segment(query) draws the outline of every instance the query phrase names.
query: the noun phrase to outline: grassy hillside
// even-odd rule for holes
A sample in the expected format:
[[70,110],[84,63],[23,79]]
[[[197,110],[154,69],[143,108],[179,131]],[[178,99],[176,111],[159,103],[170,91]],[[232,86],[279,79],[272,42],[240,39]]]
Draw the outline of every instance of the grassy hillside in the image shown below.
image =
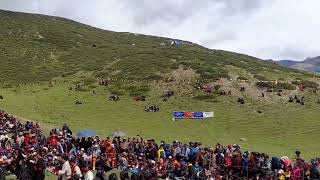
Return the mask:
[[258,59],[244,55],[218,50],[211,50],[192,43],[186,42],[182,45],[171,45],[170,39],[135,34],[105,31],[62,18],[31,14],[18,13],[0,10],[0,53],[1,65],[0,69],[1,73],[0,78],[0,82],[23,83],[45,81],[49,80],[55,77],[72,75],[80,71],[93,72],[95,77],[103,77],[139,80],[146,79],[150,79],[162,77],[172,76],[172,71],[176,69],[182,64],[185,68],[191,68],[197,72],[201,78],[212,79],[228,76],[228,70],[225,65],[231,65],[242,69],[249,73],[254,74],[271,75],[278,78],[285,74],[294,77],[299,77],[308,76],[308,74],[298,71],[283,68],[271,63],[262,61]]
[[[314,75],[303,71],[284,68],[269,62],[245,55],[219,50],[211,50],[186,41],[181,45],[171,45],[171,39],[127,33],[121,33],[102,30],[62,18],[39,15],[0,11],[0,81],[2,86],[0,93],[4,98],[0,103],[0,107],[20,117],[40,121],[45,130],[59,126],[66,122],[76,131],[83,129],[93,129],[105,137],[115,130],[125,130],[130,136],[141,135],[169,141],[177,139],[181,141],[199,141],[211,146],[218,142],[227,143],[239,143],[246,149],[266,152],[275,155],[289,155],[298,149],[307,157],[319,155],[319,147],[314,141],[319,133],[320,121],[318,120],[320,104],[316,103],[320,94],[307,91],[302,92],[298,90],[296,85],[304,85],[316,90],[318,83]],[[185,120],[172,122],[172,111],[185,111],[215,111],[216,118],[203,121]],[[209,94],[194,88],[195,83],[200,81],[218,89]],[[288,97],[293,95],[304,96],[306,104],[287,103]],[[283,91],[281,98],[276,92],[266,93],[265,97],[261,98],[261,88],[272,88]],[[167,102],[162,102],[161,94],[172,89],[176,94]],[[160,113],[146,113],[143,106],[160,105]],[[106,99],[110,94],[119,94],[121,99],[119,102],[111,102]],[[136,102],[131,98],[137,95],[145,95],[148,100],[144,102]],[[98,86],[99,79],[114,79],[108,86]],[[232,90],[232,96],[219,96],[219,90]],[[268,82],[272,80],[296,80],[292,83],[282,83]],[[238,96],[244,98],[247,104],[240,105],[237,101]],[[249,142],[240,142],[239,138],[246,138]],[[82,101],[83,105],[75,105],[76,100]],[[239,91],[242,86],[247,87],[245,92]],[[74,89],[77,84],[81,84],[80,88]]]

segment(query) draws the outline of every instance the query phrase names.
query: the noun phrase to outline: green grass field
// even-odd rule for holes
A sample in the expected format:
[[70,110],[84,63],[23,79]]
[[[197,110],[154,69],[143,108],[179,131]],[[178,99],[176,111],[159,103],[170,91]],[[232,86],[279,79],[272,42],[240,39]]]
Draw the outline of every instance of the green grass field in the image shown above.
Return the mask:
[[[115,130],[124,130],[130,137],[139,134],[147,138],[155,138],[159,141],[161,140],[172,141],[177,139],[183,142],[199,141],[208,146],[213,146],[218,142],[226,144],[240,143],[247,150],[264,152],[274,155],[293,155],[295,150],[301,150],[306,157],[319,156],[319,147],[316,141],[320,131],[319,110],[320,105],[315,103],[316,95],[306,95],[306,105],[288,104],[284,102],[272,103],[263,103],[259,101],[251,100],[244,105],[239,105],[234,97],[218,97],[212,102],[194,100],[178,93],[173,99],[166,103],[162,102],[159,97],[161,90],[154,88],[150,91],[146,102],[137,102],[125,94],[118,103],[105,100],[111,93],[104,87],[97,87],[95,96],[91,91],[84,92],[68,90],[69,84],[61,83],[50,87],[43,85],[23,86],[0,90],[0,94],[4,95],[5,99],[0,101],[0,108],[21,117],[41,122],[42,126],[46,131],[54,127],[62,127],[63,123],[68,123],[74,132],[84,129],[92,129],[97,131],[100,136],[105,137]],[[173,111],[214,111],[216,117],[208,120],[188,120],[172,121]],[[161,111],[157,113],[147,113],[143,111],[145,105],[154,104],[160,104]],[[77,99],[82,101],[84,105],[74,105]],[[246,138],[248,142],[240,142],[239,138]],[[256,111],[261,109],[262,113]]]

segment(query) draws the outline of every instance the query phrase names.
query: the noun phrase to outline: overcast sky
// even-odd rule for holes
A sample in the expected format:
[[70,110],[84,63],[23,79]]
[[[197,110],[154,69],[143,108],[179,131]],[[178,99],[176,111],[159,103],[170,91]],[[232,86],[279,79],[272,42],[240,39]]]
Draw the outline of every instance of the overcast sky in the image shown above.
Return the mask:
[[45,14],[66,17],[77,21],[104,29],[125,32],[131,32],[182,39],[194,42],[213,49],[221,49],[243,53],[255,56],[264,59],[288,59],[301,60],[311,56],[320,56],[320,48],[319,44],[320,40],[320,13],[319,9],[320,5],[320,0],[0,0],[0,9]]

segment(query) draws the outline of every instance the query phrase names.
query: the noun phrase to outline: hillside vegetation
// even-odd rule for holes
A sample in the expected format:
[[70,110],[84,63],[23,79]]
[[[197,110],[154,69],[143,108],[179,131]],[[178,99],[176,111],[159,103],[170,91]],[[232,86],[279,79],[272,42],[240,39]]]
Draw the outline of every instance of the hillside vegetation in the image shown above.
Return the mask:
[[[319,109],[320,105],[317,101],[319,97],[318,88],[319,82],[316,75],[302,71],[281,67],[271,62],[241,54],[219,50],[212,50],[190,42],[172,44],[172,39],[135,34],[114,32],[98,29],[63,18],[32,14],[19,13],[0,10],[0,93],[3,97],[0,101],[0,108],[18,116],[40,122],[42,127],[47,131],[54,127],[59,127],[66,121],[75,132],[85,129],[95,129],[101,137],[109,136],[112,131],[123,130],[130,136],[141,135],[147,138],[155,138],[159,140],[172,141],[177,139],[183,142],[199,141],[208,146],[213,146],[218,142],[225,143],[239,143],[245,149],[279,155],[288,155],[298,149],[303,152],[304,157],[317,156],[320,148],[315,141],[320,132]],[[173,111],[214,111],[215,115],[213,119],[200,121],[190,120],[172,121]],[[160,107],[160,112],[144,112],[144,108],[155,104]],[[304,105],[295,102],[289,103],[288,98],[296,96],[304,99]],[[120,102],[108,101],[108,97],[113,94],[120,96]],[[174,91],[174,96],[164,100],[163,95],[169,91]],[[135,101],[136,96],[145,96],[147,101]],[[237,102],[238,98],[243,98],[245,103],[241,104]],[[106,79],[108,85],[100,85]],[[83,103],[76,105],[77,100]],[[239,139],[248,139],[245,142]],[[230,95],[225,94],[230,91]]]
[[19,83],[31,83],[50,80],[56,77],[63,77],[73,75],[79,72],[92,72],[95,79],[96,77],[138,80],[149,80],[165,78],[172,76],[172,72],[181,66],[192,69],[198,74],[200,79],[216,79],[222,77],[228,77],[229,73],[227,65],[230,65],[242,69],[248,74],[258,74],[277,78],[285,76],[292,78],[309,76],[308,74],[300,71],[283,68],[272,63],[263,61],[256,58],[240,54],[218,50],[211,50],[189,42],[185,42],[181,45],[171,45],[171,39],[127,33],[122,33],[107,31],[95,28],[69,20],[61,18],[32,14],[19,13],[0,10],[0,54],[1,64],[0,69],[1,73],[0,78],[0,82]]

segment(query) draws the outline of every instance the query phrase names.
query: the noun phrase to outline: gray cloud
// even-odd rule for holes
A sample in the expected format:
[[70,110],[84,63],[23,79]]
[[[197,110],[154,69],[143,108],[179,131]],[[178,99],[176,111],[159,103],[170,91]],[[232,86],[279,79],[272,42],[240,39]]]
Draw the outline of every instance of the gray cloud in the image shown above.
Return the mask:
[[202,14],[203,12],[207,12],[207,17],[213,14],[220,14],[224,16],[229,16],[237,14],[249,14],[253,11],[259,8],[263,1],[261,0],[227,0],[229,1],[221,0],[198,0],[195,4],[195,0],[162,0],[160,4],[150,0],[140,0],[138,4],[137,1],[127,0],[122,1],[122,2],[131,14],[134,21],[137,25],[141,25],[145,26],[159,22],[175,23],[180,24],[185,21],[185,20],[194,16],[197,14]]
[[127,8],[131,10],[132,17],[137,25],[147,25],[156,23],[160,21],[161,22],[180,23],[186,19],[191,17],[205,7],[208,3],[208,1],[200,1],[195,4],[193,0],[183,0],[185,1],[180,0],[176,1],[168,0],[162,0],[161,3],[155,3],[154,1],[146,0],[141,0],[139,4],[135,1],[129,0],[124,1],[126,2],[122,2]]
[[310,56],[316,56],[320,55],[320,48],[318,48],[318,43],[320,39],[317,35],[320,30],[320,13],[316,10],[320,5],[320,0],[310,0],[306,1],[294,0],[199,0],[162,0],[160,1],[148,0],[44,0],[0,0],[0,8],[10,10],[45,14],[65,17],[101,28],[116,31],[124,31],[177,38],[195,42],[210,48],[230,50],[255,56],[265,59],[303,59]]

